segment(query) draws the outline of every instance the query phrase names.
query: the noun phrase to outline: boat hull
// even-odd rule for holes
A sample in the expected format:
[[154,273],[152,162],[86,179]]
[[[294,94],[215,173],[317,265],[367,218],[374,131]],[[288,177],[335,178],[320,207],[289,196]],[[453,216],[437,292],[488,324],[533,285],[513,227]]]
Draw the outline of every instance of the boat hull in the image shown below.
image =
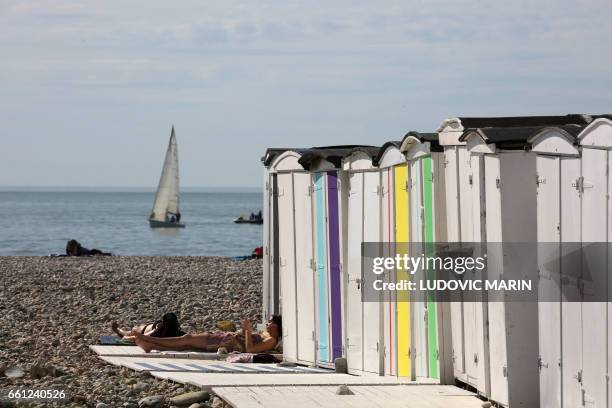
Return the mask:
[[151,228],[185,228],[185,224],[178,223],[174,222],[174,223],[170,222],[160,221],[149,219],[149,223]]
[[234,219],[233,222],[237,224],[259,224],[259,225],[263,224],[263,220],[261,219],[257,220],[239,219]]

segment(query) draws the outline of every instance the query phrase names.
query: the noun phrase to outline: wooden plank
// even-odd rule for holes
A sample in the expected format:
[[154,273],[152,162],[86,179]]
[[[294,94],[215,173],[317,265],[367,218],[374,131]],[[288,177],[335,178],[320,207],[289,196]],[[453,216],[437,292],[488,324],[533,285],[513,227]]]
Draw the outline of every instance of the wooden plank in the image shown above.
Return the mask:
[[298,373],[292,374],[273,374],[261,373],[251,374],[247,373],[243,374],[209,373],[181,372],[157,371],[151,371],[152,375],[158,378],[167,379],[182,383],[189,383],[198,386],[255,386],[318,385],[340,385],[344,384],[351,385],[413,384],[417,384],[405,378],[389,377],[362,377],[345,374],[302,374]]
[[[368,408],[372,407],[397,408],[480,408],[482,403],[474,394],[458,389],[455,393],[452,386],[412,385],[384,386],[350,386],[355,395],[335,395],[337,386],[328,386],[260,387],[229,387],[213,388],[213,392],[235,408],[282,408],[286,407],[297,408],[307,407],[322,408]],[[267,393],[262,393],[264,388]],[[249,393],[253,398],[248,398]]]

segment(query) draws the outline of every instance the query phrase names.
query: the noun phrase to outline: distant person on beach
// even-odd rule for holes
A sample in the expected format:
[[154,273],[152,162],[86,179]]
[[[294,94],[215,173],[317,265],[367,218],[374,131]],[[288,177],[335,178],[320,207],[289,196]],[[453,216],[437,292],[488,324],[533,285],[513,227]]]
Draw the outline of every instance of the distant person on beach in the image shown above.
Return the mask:
[[247,319],[241,322],[242,332],[208,332],[188,334],[178,337],[161,338],[143,334],[138,330],[132,331],[131,336],[135,342],[139,346],[147,353],[153,350],[200,350],[210,352],[214,352],[224,347],[228,352],[234,351],[252,353],[260,353],[273,350],[280,341],[282,334],[282,319],[280,315],[271,315],[267,323],[266,330],[260,333],[255,332]]
[[180,328],[180,325],[177,317],[175,313],[170,312],[163,315],[161,320],[149,324],[145,324],[133,327],[132,330],[125,330],[120,328],[117,322],[113,322],[111,326],[112,330],[120,337],[126,337],[135,332],[141,333],[141,334],[154,337],[179,337],[185,334]]
[[66,256],[92,256],[96,255],[109,256],[113,254],[109,253],[106,253],[97,249],[88,249],[84,247],[76,240],[73,239],[67,242],[66,249]]

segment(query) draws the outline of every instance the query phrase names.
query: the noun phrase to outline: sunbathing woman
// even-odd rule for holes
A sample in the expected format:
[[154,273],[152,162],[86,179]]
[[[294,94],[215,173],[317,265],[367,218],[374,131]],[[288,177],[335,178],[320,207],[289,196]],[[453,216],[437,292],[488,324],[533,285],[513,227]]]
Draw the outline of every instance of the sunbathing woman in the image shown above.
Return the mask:
[[131,331],[122,329],[119,326],[117,322],[113,322],[111,326],[112,329],[118,336],[123,338],[132,335],[132,333],[137,332],[141,334],[153,337],[176,337],[183,336],[185,333],[181,330],[177,317],[175,313],[170,312],[163,315],[161,320],[148,324],[140,325],[133,327]]
[[282,320],[280,315],[272,315],[269,319],[266,326],[266,330],[261,333],[254,333],[251,324],[248,320],[243,320],[241,324],[242,332],[219,332],[207,333],[209,332],[189,334],[179,337],[168,337],[164,338],[154,337],[135,331],[132,334],[135,343],[148,353],[152,350],[198,350],[212,352],[216,352],[219,348],[223,347],[229,352],[235,351],[251,353],[260,353],[273,350],[276,346],[281,338],[282,332]]

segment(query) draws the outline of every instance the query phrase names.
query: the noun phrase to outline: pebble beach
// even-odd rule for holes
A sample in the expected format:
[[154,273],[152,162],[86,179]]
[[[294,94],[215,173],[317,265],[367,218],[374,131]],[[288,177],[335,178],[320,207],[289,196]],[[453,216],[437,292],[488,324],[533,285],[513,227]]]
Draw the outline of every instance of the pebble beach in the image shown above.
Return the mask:
[[[182,329],[187,332],[215,330],[216,322],[229,319],[239,325],[240,319],[249,318],[254,324],[260,322],[262,283],[261,260],[234,261],[228,258],[214,257],[87,257],[83,258],[17,257],[0,257],[0,274],[0,390],[15,387],[64,389],[70,397],[69,407],[116,407],[137,408],[148,397],[154,397],[155,406],[172,406],[171,397],[200,390],[194,387],[156,379],[147,374],[113,366],[98,359],[88,346],[97,342],[100,335],[112,334],[111,323],[115,320],[124,328],[157,320],[166,312],[177,312]],[[211,400],[207,403],[220,406],[220,400]],[[43,403],[32,403],[28,406],[49,406]]]

